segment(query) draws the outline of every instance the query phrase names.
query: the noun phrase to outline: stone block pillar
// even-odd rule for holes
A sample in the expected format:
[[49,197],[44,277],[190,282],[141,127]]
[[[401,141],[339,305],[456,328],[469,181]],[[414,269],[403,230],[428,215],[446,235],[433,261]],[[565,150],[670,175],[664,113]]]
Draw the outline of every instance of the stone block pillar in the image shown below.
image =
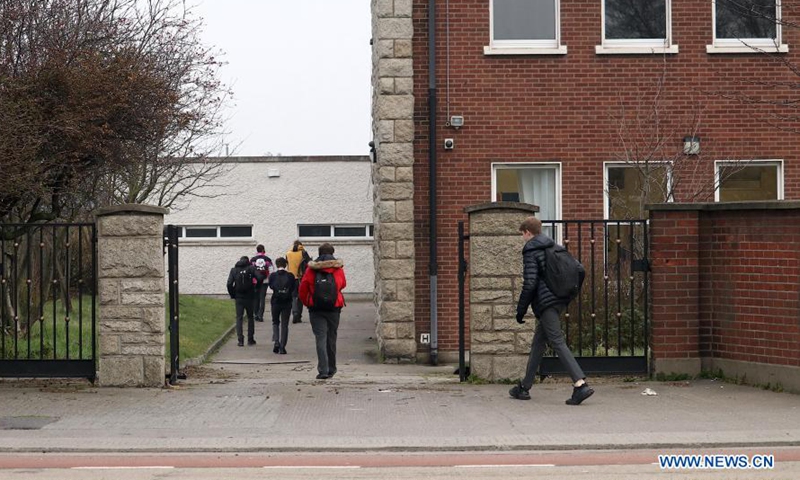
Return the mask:
[[516,307],[522,285],[522,260],[521,253],[524,242],[519,231],[519,225],[528,217],[540,211],[538,206],[511,202],[494,202],[465,208],[465,212],[469,214],[469,308],[470,330],[470,371],[479,377],[493,381],[518,378],[524,375],[534,330],[532,319],[521,325],[515,321]]
[[99,297],[97,382],[103,386],[160,387],[165,383],[165,289],[163,247],[163,219],[168,209],[144,205],[123,205],[101,209],[95,213],[98,226],[98,279]]
[[372,125],[376,161],[373,167],[375,240],[374,244],[375,284],[375,299],[378,316],[376,332],[382,357],[388,362],[415,361],[417,348],[414,324],[415,299],[414,202],[413,162],[414,112],[412,46],[413,27],[412,18],[412,2],[408,0],[372,0],[373,64],[372,84],[373,90]]

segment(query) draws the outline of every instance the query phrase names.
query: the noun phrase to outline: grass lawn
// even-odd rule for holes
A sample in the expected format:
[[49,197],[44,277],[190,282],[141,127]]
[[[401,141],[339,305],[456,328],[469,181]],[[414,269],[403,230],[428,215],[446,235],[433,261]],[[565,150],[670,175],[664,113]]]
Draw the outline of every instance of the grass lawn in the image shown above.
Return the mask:
[[[0,358],[13,359],[87,359],[91,357],[91,296],[83,296],[81,308],[82,316],[78,315],[78,298],[73,299],[73,306],[69,323],[65,321],[66,315],[61,301],[56,303],[55,323],[52,302],[46,303],[44,307],[44,324],[34,320],[40,313],[38,309],[31,314],[31,334],[27,336],[14,336],[13,329],[0,337]],[[234,304],[231,300],[182,295],[179,302],[180,308],[180,353],[182,361],[200,356],[224,333],[235,323]],[[169,366],[169,330],[167,329],[165,357]],[[28,320],[26,315],[21,315],[19,322],[24,325]],[[164,315],[167,320],[168,304]],[[67,342],[67,325],[69,333],[69,342]]]
[[[180,337],[180,358],[181,362],[198,357],[206,352],[210,345],[215,341],[235,323],[235,313],[233,301],[228,299],[220,299],[197,296],[181,295],[179,302],[180,323],[179,327]],[[169,322],[167,321],[166,358],[169,366]],[[165,317],[168,317],[168,304]]]

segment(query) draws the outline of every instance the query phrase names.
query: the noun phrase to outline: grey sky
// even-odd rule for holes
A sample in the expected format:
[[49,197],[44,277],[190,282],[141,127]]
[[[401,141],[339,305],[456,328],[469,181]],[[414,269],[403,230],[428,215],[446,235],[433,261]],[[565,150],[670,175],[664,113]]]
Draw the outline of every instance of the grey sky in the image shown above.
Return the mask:
[[221,70],[221,79],[232,87],[234,94],[226,125],[230,147],[239,155],[262,155],[270,153],[285,155],[367,155],[370,138],[371,56],[369,41],[371,34],[369,0],[193,0],[194,12],[205,19],[205,30],[202,34],[205,43],[215,45],[225,53],[223,58],[229,63]]

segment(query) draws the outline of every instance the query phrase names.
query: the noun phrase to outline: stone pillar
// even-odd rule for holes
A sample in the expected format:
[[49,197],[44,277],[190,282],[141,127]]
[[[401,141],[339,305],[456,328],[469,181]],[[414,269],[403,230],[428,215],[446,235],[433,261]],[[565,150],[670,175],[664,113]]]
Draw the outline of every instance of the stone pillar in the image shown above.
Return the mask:
[[374,245],[375,283],[375,298],[378,314],[376,332],[382,357],[388,362],[415,361],[417,347],[414,324],[415,298],[414,215],[413,150],[414,128],[413,114],[414,110],[412,50],[412,0],[372,0],[373,64],[372,82],[373,86],[372,126],[376,157],[373,167],[375,239]]
[[159,387],[165,384],[165,289],[163,247],[163,218],[168,209],[145,205],[123,205],[100,209],[95,213],[98,226],[98,277],[99,301],[97,382],[103,386]]
[[521,253],[524,242],[519,231],[519,226],[527,217],[535,215],[539,210],[539,206],[510,202],[494,202],[465,208],[469,216],[469,285],[470,371],[478,377],[493,381],[518,378],[524,375],[535,325],[531,316],[526,324],[518,324],[515,319],[516,307],[522,285],[522,260]]

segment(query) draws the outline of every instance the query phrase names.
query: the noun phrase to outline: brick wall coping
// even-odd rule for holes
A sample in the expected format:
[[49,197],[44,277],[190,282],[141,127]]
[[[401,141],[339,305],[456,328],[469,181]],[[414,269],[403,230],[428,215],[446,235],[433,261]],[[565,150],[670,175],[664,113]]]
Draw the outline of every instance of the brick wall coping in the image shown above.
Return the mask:
[[703,203],[671,203],[649,204],[644,207],[651,211],[721,211],[744,210],[791,210],[800,209],[800,201],[785,201],[761,201],[739,202]]
[[169,209],[152,205],[138,204],[124,204],[120,205],[110,206],[100,208],[94,211],[94,216],[98,217],[110,215],[129,214],[142,214],[165,215],[169,213]]
[[534,214],[540,212],[540,207],[535,205],[517,202],[490,202],[481,204],[468,206],[464,208],[464,212],[469,214],[479,212],[491,210],[513,210],[529,212]]

